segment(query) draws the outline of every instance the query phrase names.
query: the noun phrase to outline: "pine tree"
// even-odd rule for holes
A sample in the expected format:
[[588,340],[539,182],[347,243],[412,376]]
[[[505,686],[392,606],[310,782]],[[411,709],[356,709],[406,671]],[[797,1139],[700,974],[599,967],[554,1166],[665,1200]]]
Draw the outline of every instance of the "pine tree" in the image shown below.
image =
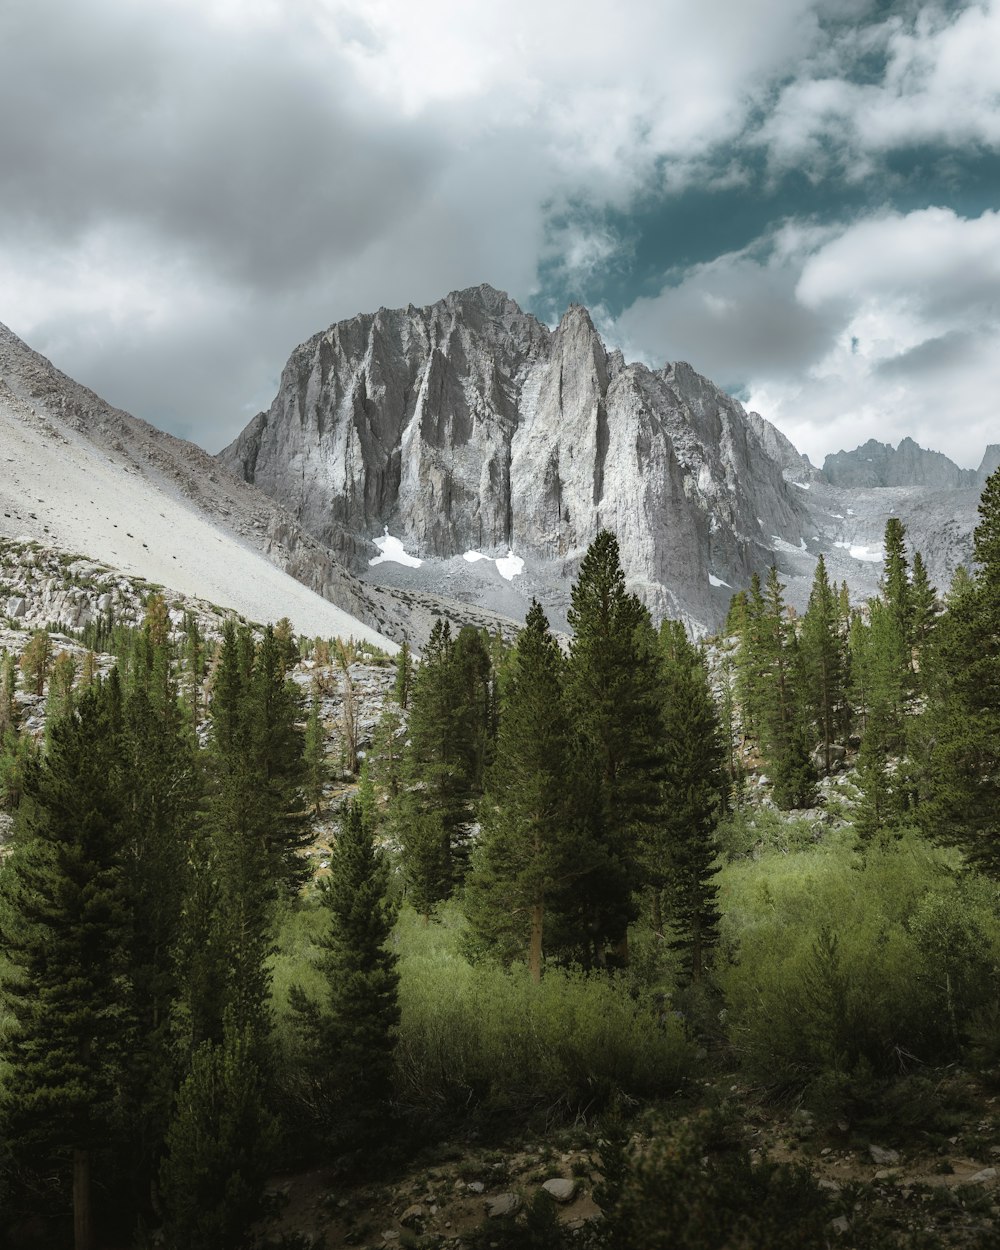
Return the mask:
[[26,778],[31,766],[39,754],[33,738],[27,732],[20,732],[15,728],[10,728],[0,739],[0,805],[11,811],[17,810],[23,796]]
[[197,617],[193,612],[185,611],[183,626],[184,633],[183,652],[183,659],[186,676],[184,687],[184,697],[188,707],[192,724],[196,728],[200,722],[203,710],[202,699],[202,685],[205,673],[205,643],[199,628]]
[[311,694],[309,715],[306,723],[304,743],[305,788],[314,817],[319,817],[322,808],[323,794],[329,771],[326,750],[325,732],[320,714],[321,702],[315,682]]
[[405,769],[409,783],[407,794],[401,795],[394,818],[404,850],[404,868],[412,902],[424,913],[451,894],[464,876],[467,854],[467,834],[475,802],[482,794],[482,780],[491,749],[493,702],[489,655],[480,631],[465,628],[454,641],[448,622],[437,621],[433,629],[410,694],[408,724],[410,740]]
[[908,564],[905,549],[905,528],[898,518],[890,517],[887,522],[884,537],[884,569],[882,581],[882,596],[891,613],[897,630],[906,652],[906,662],[909,662],[909,649],[912,644],[913,610]]
[[844,728],[845,720],[846,639],[841,631],[841,615],[837,598],[828,580],[822,553],[818,559],[807,610],[802,622],[800,641],[805,697],[811,721],[817,730],[823,752],[825,771],[829,773],[832,767],[831,747]]
[[18,725],[18,718],[15,700],[16,682],[16,665],[14,655],[3,649],[0,653],[0,743],[4,739],[8,732],[16,730]]
[[925,785],[927,793],[919,813],[923,825],[931,836],[963,846],[974,863],[992,876],[1000,877],[1000,590],[1000,470],[988,478],[979,506],[980,522],[973,537],[977,572],[973,579],[955,575],[946,610],[935,629],[927,714],[930,748]]
[[[125,1070],[125,1120],[127,1125],[128,1169],[137,1203],[148,1210],[177,1075],[173,1028],[174,1005],[180,995],[179,954],[185,897],[190,887],[191,866],[199,823],[202,781],[197,765],[195,744],[180,713],[175,682],[168,669],[165,679],[155,676],[148,689],[138,684],[125,695],[123,715],[121,792],[126,853],[125,876],[129,905],[129,923],[126,964],[135,1033],[130,1039]],[[165,659],[155,655],[149,671],[157,675]],[[169,643],[161,637],[154,645],[166,653]]]
[[342,679],[341,695],[343,747],[343,771],[352,776],[356,774],[359,766],[358,701],[350,668],[353,658],[353,652],[339,638],[336,643],[336,656]]
[[650,845],[647,876],[656,894],[666,894],[668,920],[676,936],[673,944],[683,952],[685,972],[693,982],[701,980],[708,951],[718,943],[720,915],[717,903],[715,829],[724,805],[724,748],[721,740],[720,725],[704,659],[687,638],[681,622],[665,621],[659,630],[665,677],[664,721],[665,767],[662,823]]
[[482,831],[474,852],[466,894],[466,914],[479,943],[504,956],[525,958],[534,982],[541,980],[546,942],[546,913],[592,865],[588,864],[585,832],[574,808],[570,753],[571,728],[563,696],[564,660],[539,603],[533,601],[518,639],[503,694],[495,757],[481,809]]
[[411,651],[408,639],[404,638],[395,661],[394,697],[401,708],[406,710],[413,678],[413,667]]
[[61,1170],[67,1156],[71,1159],[75,1250],[91,1250],[95,1240],[91,1206],[91,1173],[111,1140],[123,1044],[128,1024],[123,982],[128,914],[119,790],[120,691],[112,680],[85,693],[74,714],[53,725],[47,757],[30,769],[13,854],[2,875],[2,938],[8,963],[1,990],[11,1023],[0,1039],[0,1106],[8,1147],[22,1168]]
[[26,691],[39,697],[43,695],[51,660],[51,640],[46,630],[35,630],[21,655],[20,664],[24,677]]
[[271,876],[287,894],[296,891],[309,876],[309,866],[302,854],[311,840],[305,800],[304,731],[300,725],[302,700],[297,686],[285,677],[285,662],[271,626],[267,626],[257,648],[244,706],[243,745],[258,812],[255,823],[265,844]]
[[401,713],[388,704],[383,709],[373,732],[371,748],[366,758],[371,763],[373,780],[387,795],[391,803],[396,800],[401,788],[405,732]]
[[320,953],[318,965],[325,982],[323,1001],[313,1002],[300,989],[293,997],[303,1031],[307,1065],[315,1084],[315,1102],[325,1123],[325,1135],[339,1149],[362,1150],[385,1136],[391,1104],[393,1058],[399,1018],[397,956],[387,948],[396,913],[388,898],[388,866],[357,803],[346,806],[330,856],[330,874],[321,887],[321,902],[328,919],[327,931],[318,942]]
[[[862,744],[858,759],[858,781],[863,795],[855,827],[864,839],[900,825],[904,817],[905,795],[900,784],[901,768],[898,760],[905,745],[904,686],[898,618],[880,597],[869,601],[869,621],[866,625],[859,620],[852,629],[852,664],[854,696],[863,715]],[[890,761],[894,756],[898,761],[890,771]]]
[[[226,1015],[239,1035],[256,1036],[263,1049],[270,1030],[268,955],[271,947],[275,905],[280,895],[294,893],[309,871],[300,851],[309,835],[304,793],[303,732],[298,723],[299,697],[293,684],[285,680],[272,628],[268,627],[255,650],[249,631],[227,622],[213,684],[210,744],[214,771],[208,805],[209,838],[194,854],[198,878],[207,873],[215,882],[212,890],[196,878],[189,912],[202,933],[206,950],[226,961],[222,970],[198,962],[195,976],[186,978],[183,1013],[193,1029],[191,1040],[202,1037],[219,1044]],[[205,916],[204,907],[213,906],[212,916]]]
[[913,561],[911,595],[913,618],[913,644],[921,658],[930,639],[940,608],[936,590],[930,581],[926,566],[920,552],[915,551]]
[[589,894],[590,925],[597,962],[604,960],[604,942],[611,941],[618,949],[620,958],[627,958],[627,928],[635,913],[632,891],[641,884],[640,849],[660,820],[663,771],[662,679],[655,635],[647,609],[626,588],[616,538],[603,529],[589,546],[573,588],[568,618],[572,631],[566,686],[568,712],[585,740],[599,791],[600,836],[607,869],[584,879],[580,888]]
[[277,1140],[277,1125],[266,1104],[266,1081],[259,1065],[256,1040],[251,1032],[241,1032],[227,1019],[221,1042],[203,1042],[193,1053],[189,1071],[178,1093],[173,1117],[166,1135],[166,1155],[160,1169],[165,1241],[169,1250],[244,1250],[250,1243],[251,1228],[264,1211],[264,1188]]
[[48,724],[69,714],[73,705],[73,686],[76,674],[76,665],[72,656],[64,651],[60,651],[52,664],[46,708],[46,719]]
[[815,791],[815,777],[806,742],[801,694],[802,677],[798,643],[787,615],[776,567],[771,566],[764,591],[755,637],[754,697],[758,705],[756,715],[762,748],[772,776],[774,800],[779,807],[787,809],[807,806],[812,802]]
[[299,649],[290,620],[287,616],[282,618],[273,626],[273,636],[278,658],[283,678],[298,664],[300,656]]
[[761,740],[761,715],[770,679],[770,633],[767,629],[762,585],[758,574],[754,572],[751,578],[751,584],[738,611],[731,611],[731,619],[740,641],[735,663],[736,675],[735,688],[744,735]]

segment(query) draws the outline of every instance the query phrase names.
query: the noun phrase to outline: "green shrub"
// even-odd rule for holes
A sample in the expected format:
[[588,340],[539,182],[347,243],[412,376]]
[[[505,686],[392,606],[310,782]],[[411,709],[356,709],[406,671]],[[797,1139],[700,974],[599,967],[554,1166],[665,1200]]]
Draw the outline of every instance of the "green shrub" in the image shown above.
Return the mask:
[[835,1212],[805,1167],[752,1159],[735,1121],[722,1111],[701,1114],[689,1123],[674,1127],[662,1124],[650,1140],[629,1144],[611,1132],[601,1152],[601,1170],[607,1180],[596,1195],[607,1219],[602,1242],[609,1250],[726,1250],[802,1250],[829,1246],[829,1224]]
[[757,859],[762,855],[774,851],[787,852],[807,849],[818,841],[814,821],[798,818],[790,818],[787,814],[764,808],[737,807],[727,814],[717,825],[717,840],[721,857],[725,862],[747,858]]
[[958,874],[956,858],[906,834],[899,842],[870,848],[862,860],[843,837],[834,837],[810,850],[727,866],[721,876],[721,900],[725,915],[721,984],[727,1000],[730,1039],[752,1071],[772,1079],[780,1072],[790,1084],[806,1084],[821,1074],[888,1076],[915,1064],[949,1061],[961,1053],[973,1020],[995,998],[1000,954],[1000,933],[994,888],[975,876]]
[[525,969],[504,970],[490,965],[473,967],[457,953],[457,926],[422,925],[409,913],[403,917],[400,998],[402,1015],[397,1053],[397,1090],[404,1106],[423,1115],[527,1116],[540,1112],[548,1121],[593,1113],[616,1097],[645,1098],[672,1094],[690,1069],[691,1052],[675,1021],[664,1017],[652,1000],[630,994],[626,980],[562,970],[548,971],[539,986],[532,983]]

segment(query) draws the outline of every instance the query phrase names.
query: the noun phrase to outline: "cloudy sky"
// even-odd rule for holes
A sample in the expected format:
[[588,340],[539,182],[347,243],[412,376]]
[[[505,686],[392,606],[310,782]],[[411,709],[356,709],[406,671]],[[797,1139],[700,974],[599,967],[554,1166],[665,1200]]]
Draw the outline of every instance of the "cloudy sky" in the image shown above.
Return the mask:
[[2,0],[0,17],[0,319],[66,371],[133,413],[217,451],[272,397],[289,350],[318,329],[363,310],[434,301],[452,289],[489,281],[551,323],[574,301],[587,303],[607,340],[653,365],[684,358],[777,424],[813,460],[873,436],[893,442],[908,434],[971,467],[1000,429],[1000,1],[935,4],[904,0],[309,0]]

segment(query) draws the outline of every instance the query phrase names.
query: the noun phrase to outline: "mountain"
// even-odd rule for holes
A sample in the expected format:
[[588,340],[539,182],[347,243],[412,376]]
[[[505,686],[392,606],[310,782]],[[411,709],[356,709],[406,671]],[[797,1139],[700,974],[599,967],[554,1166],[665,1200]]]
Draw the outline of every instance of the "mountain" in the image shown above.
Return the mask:
[[[769,559],[773,536],[797,543],[808,511],[763,442],[781,435],[682,362],[654,371],[605,348],[585,308],[573,305],[553,332],[499,291],[483,286],[451,294],[431,307],[381,310],[334,325],[295,349],[284,370],[276,398],[219,457],[222,463],[281,502],[309,532],[371,578],[405,578],[408,585],[452,584],[457,593],[486,594],[489,575],[512,614],[522,614],[530,593],[538,593],[558,614],[580,559],[600,527],[611,527],[619,537],[626,575],[654,610],[699,623],[721,619],[731,591]],[[419,575],[368,564],[388,533],[428,565]],[[514,585],[502,588],[503,570],[492,567],[511,553],[525,564]]]
[[210,455],[112,407],[65,375],[0,324],[0,452],[4,460],[0,481],[0,534],[74,552],[173,590],[221,605],[261,623],[289,615],[298,631],[325,636],[352,636],[394,649],[394,645],[369,623],[380,615],[371,590],[362,586],[271,500],[228,475]]
[[[673,615],[702,630],[721,625],[732,592],[775,560],[795,606],[804,607],[819,553],[860,599],[877,589],[885,520],[899,515],[939,586],[946,587],[957,564],[969,562],[978,495],[986,475],[1000,464],[1000,446],[991,446],[973,475],[905,440],[899,449],[870,444],[816,470],[779,431],[681,362],[654,371],[604,347],[585,309],[573,306],[552,331],[491,287],[456,292],[434,305],[361,315],[316,335],[290,356],[275,400],[218,459],[109,405],[0,327],[0,537],[38,542],[263,621],[289,614],[299,632],[423,643],[439,617],[512,633],[533,596],[542,600],[556,628],[565,628],[570,586],[587,545],[602,525],[618,532],[628,581],[658,615]],[[839,470],[877,462],[876,484],[844,485]],[[51,586],[44,600],[73,615],[75,600]]]
[[872,439],[853,451],[842,451],[826,456],[822,471],[823,478],[835,487],[927,487],[935,490],[970,488],[982,483],[979,470],[963,470],[942,453],[921,448],[913,439],[906,437],[895,447]]
[[564,628],[569,586],[588,543],[604,525],[618,534],[627,580],[657,616],[672,615],[703,629],[721,625],[731,593],[776,560],[794,605],[804,608],[819,552],[860,599],[877,589],[884,522],[897,514],[943,587],[959,563],[969,563],[980,476],[905,439],[897,450],[878,443],[831,457],[818,472],[776,428],[680,361],[655,371],[606,348],[584,307],[572,306],[552,331],[491,286],[456,291],[431,306],[378,311],[335,324],[294,349],[274,400],[219,457],[223,464],[276,499],[310,532],[369,582],[450,594],[521,619],[532,595],[542,600],[555,624]]

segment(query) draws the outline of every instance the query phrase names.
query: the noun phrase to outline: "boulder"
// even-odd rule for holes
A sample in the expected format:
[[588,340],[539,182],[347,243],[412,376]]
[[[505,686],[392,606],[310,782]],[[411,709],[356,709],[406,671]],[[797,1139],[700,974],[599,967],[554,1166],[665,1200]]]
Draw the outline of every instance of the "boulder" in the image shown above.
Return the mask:
[[577,1189],[577,1180],[568,1178],[551,1178],[543,1183],[542,1188],[553,1200],[559,1203],[569,1203],[574,1199]]
[[510,1192],[506,1192],[497,1195],[487,1200],[487,1214],[489,1218],[501,1218],[515,1215],[520,1208],[521,1202],[517,1194]]
[[869,1145],[869,1152],[873,1162],[881,1167],[889,1167],[897,1165],[900,1161],[900,1153],[894,1149],[884,1148],[874,1144]]
[[[846,747],[838,743],[832,743],[829,748],[830,760],[829,773],[839,772],[844,766],[846,758]],[[811,753],[811,761],[814,767],[821,773],[826,773],[826,748],[820,743]]]

